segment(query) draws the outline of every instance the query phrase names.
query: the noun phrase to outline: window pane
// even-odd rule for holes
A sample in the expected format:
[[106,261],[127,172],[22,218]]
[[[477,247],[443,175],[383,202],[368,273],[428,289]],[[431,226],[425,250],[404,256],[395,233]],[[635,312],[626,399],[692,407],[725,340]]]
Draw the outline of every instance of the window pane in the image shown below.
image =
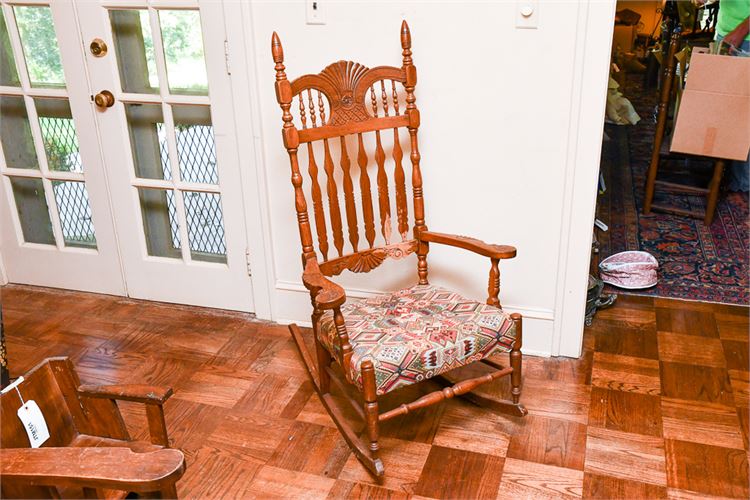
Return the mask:
[[0,137],[7,167],[12,168],[38,169],[38,162],[26,108],[24,98],[19,96],[0,96]]
[[21,225],[24,241],[28,242],[55,245],[55,240],[43,186],[42,179],[11,177],[10,179],[18,215]]
[[203,40],[200,23],[200,16],[197,10],[160,10],[159,15],[160,26],[164,49],[169,87],[171,93],[178,94],[192,94],[207,95],[208,91],[207,75],[204,57]]
[[113,10],[109,11],[115,47],[116,57],[123,91],[127,92],[155,94],[159,92],[159,85],[151,30],[148,11],[142,10]]
[[96,240],[90,205],[87,191],[83,182],[65,181],[53,181],[53,189],[59,215],[63,237],[66,246],[96,248]]
[[184,192],[184,199],[187,227],[192,259],[213,262],[226,263],[226,250],[224,226],[220,194],[216,193],[192,192]]
[[218,177],[214,136],[209,106],[174,105],[173,109],[178,157],[181,179],[187,182],[218,184]]
[[68,100],[64,99],[43,99],[37,98],[35,103],[49,169],[55,171],[82,172],[83,170],[75,127]]
[[35,87],[65,87],[65,80],[51,11],[49,7],[25,6],[15,6],[14,11],[19,31],[25,59],[31,85]]
[[131,146],[136,175],[142,178],[170,180],[172,178],[169,163],[169,156],[165,128],[163,120],[162,108],[160,104],[125,104],[125,110],[128,123]]
[[158,189],[138,188],[144,230],[147,248],[149,255],[175,258],[181,258],[179,234],[179,228],[176,215],[176,210],[173,191]]
[[18,74],[10,42],[6,23],[5,22],[3,11],[0,8],[0,85],[13,86],[20,86]]

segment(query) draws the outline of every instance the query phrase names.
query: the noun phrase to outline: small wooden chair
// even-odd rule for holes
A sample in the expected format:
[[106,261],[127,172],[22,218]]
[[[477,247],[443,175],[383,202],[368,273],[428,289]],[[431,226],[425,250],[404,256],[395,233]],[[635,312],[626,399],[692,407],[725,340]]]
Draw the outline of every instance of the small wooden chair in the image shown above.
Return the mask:
[[[290,82],[286,77],[282,47],[277,33],[272,36],[272,52],[276,74],[276,96],[282,110],[282,137],[290,159],[296,213],[302,247],[303,283],[311,293],[315,356],[310,353],[297,325],[289,326],[324,406],[358,459],[377,477],[385,475],[378,443],[379,423],[456,396],[520,417],[528,412],[519,402],[521,391],[521,315],[504,313],[499,302],[500,281],[499,260],[516,257],[515,247],[485,243],[476,239],[427,231],[417,135],[421,117],[415,103],[416,68],[413,63],[409,28],[404,21],[401,31],[402,67],[380,66],[371,69],[351,61],[334,62],[318,74],[307,74]],[[458,247],[490,258],[488,297],[484,304],[428,283],[427,255],[431,243]],[[417,258],[416,286],[364,300],[348,300],[343,289],[328,278],[347,270],[357,273],[371,272],[389,258],[399,259],[415,253]],[[432,377],[446,388],[385,412],[379,412],[379,396]],[[480,385],[510,375],[512,401],[498,401],[470,392]],[[364,423],[365,441],[346,420],[330,390],[333,381]],[[442,374],[477,361],[492,370],[454,384]],[[414,236],[409,236],[409,208],[401,140],[408,134]],[[310,188],[305,192],[299,154],[306,153]],[[509,351],[510,367],[501,366],[490,357]],[[326,209],[318,176],[321,162],[325,177]],[[342,194],[349,245],[344,242],[343,220],[339,201]],[[329,256],[328,228],[331,228],[336,256]],[[308,198],[312,198],[313,220],[308,215]],[[395,217],[391,210],[391,198],[395,196]],[[317,252],[313,240],[313,222],[317,239]],[[360,220],[365,233],[360,241]],[[359,185],[359,196],[355,196],[354,186]],[[377,200],[374,204],[372,190],[376,189]],[[389,174],[395,185],[389,188]],[[374,169],[372,181],[368,166]],[[391,156],[385,155],[389,144]]]
[[[162,405],[173,394],[170,388],[142,385],[115,385],[109,386],[81,385],[77,373],[68,358],[48,358],[32,369],[17,386],[10,385],[0,397],[1,440],[0,459],[1,490],[3,498],[61,498],[78,497],[123,498],[130,492],[144,494],[149,497],[176,498],[176,482],[185,472],[185,460],[181,451],[169,447]],[[116,400],[140,402],[146,405],[151,443],[132,441],[116,404]],[[17,412],[23,402],[35,400],[43,415],[51,437],[38,448],[31,448],[26,432]]]
[[[677,100],[681,86],[676,74],[677,55],[682,38],[678,29],[672,33],[666,59],[663,61],[662,86],[657,111],[657,119],[651,160],[647,175],[644,200],[643,213],[648,214],[653,210],[697,218],[702,218],[706,227],[712,223],[718,201],[725,164],[724,160],[670,152],[671,137],[670,110],[671,104]],[[706,187],[698,183],[687,183],[683,182],[686,177],[691,177],[692,172],[681,171],[676,173],[675,178],[658,178],[659,170],[666,161],[701,159],[713,162],[713,170]],[[702,195],[707,197],[705,210],[690,210],[654,202],[655,191],[657,187],[666,192],[684,193],[694,195]],[[684,78],[684,64],[683,73],[679,78]]]

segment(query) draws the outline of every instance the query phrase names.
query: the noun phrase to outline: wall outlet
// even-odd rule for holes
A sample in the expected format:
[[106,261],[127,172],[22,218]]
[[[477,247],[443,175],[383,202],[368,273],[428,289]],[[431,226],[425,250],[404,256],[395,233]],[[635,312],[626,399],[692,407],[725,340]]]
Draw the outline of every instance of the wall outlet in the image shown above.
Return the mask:
[[310,25],[321,25],[326,24],[325,19],[325,14],[323,4],[323,2],[319,0],[306,0],[306,23]]
[[537,29],[539,21],[539,5],[537,0],[518,0],[516,3],[516,29]]

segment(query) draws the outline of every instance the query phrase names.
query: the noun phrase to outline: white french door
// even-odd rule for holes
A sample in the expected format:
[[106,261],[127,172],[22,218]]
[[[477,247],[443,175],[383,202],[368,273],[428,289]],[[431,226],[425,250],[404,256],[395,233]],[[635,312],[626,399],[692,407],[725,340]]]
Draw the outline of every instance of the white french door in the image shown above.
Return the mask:
[[84,59],[76,36],[58,36],[77,25],[73,9],[61,2],[51,5],[39,2],[18,3],[2,1],[0,24],[0,196],[0,234],[8,281],[123,295],[125,290],[107,193],[107,185],[98,143],[91,131],[97,128],[90,101]]
[[[82,174],[91,202],[98,246],[95,250],[74,248],[91,259],[105,257],[99,227],[107,225],[112,236],[114,266],[104,266],[121,272],[119,280],[129,297],[248,311],[254,310],[247,260],[247,244],[230,82],[225,63],[225,32],[222,5],[219,1],[53,1],[51,11],[60,17],[69,16],[67,24],[54,24],[60,39],[68,39],[70,59],[77,55],[83,63],[79,72],[88,81],[75,83],[65,75],[69,94],[73,85],[85,87],[83,110],[89,121],[81,122],[87,141],[98,157],[104,182],[98,183],[87,170]],[[26,252],[30,244],[23,232],[23,223],[15,222],[18,252]],[[16,200],[16,219],[22,218],[12,178],[4,173],[7,194]],[[42,166],[39,174],[43,185],[56,182]],[[96,212],[93,201],[103,197],[102,216]],[[68,249],[56,244],[54,258]],[[9,281],[16,281],[14,273],[8,269]],[[5,10],[18,10],[10,1]],[[54,210],[49,210],[55,228]],[[5,261],[16,262],[12,256]]]

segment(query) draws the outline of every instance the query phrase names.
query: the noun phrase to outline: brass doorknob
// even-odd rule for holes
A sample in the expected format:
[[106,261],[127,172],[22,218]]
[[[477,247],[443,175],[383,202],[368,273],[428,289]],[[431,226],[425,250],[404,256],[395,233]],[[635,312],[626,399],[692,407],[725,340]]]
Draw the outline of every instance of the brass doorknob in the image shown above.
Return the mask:
[[108,50],[107,44],[103,40],[99,38],[94,38],[91,42],[89,47],[92,54],[96,57],[102,57],[106,55]]
[[99,93],[95,95],[94,99],[95,105],[101,108],[107,108],[112,107],[115,101],[114,95],[110,91],[106,90],[103,90]]

